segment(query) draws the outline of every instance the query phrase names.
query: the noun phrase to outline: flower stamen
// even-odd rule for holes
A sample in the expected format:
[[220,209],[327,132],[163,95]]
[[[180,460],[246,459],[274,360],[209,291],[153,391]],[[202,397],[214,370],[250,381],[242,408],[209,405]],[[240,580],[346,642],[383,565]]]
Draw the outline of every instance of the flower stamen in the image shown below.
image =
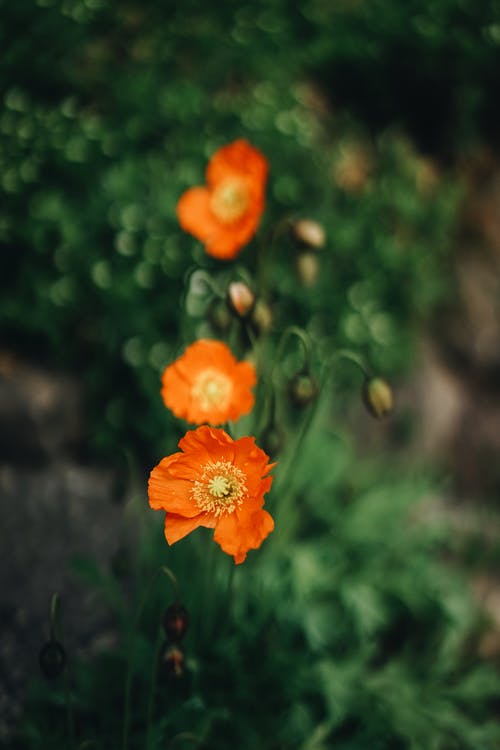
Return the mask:
[[191,494],[196,504],[202,511],[214,513],[216,517],[234,512],[235,508],[241,505],[247,493],[244,473],[230,462],[226,461],[217,461],[206,464],[200,479],[194,482]]
[[232,177],[224,180],[216,186],[211,195],[210,202],[211,210],[218,220],[225,224],[229,224],[238,221],[247,211],[249,207],[249,194],[248,187],[245,181],[237,178]]
[[232,392],[232,384],[230,378],[219,371],[211,369],[205,369],[196,378],[192,387],[192,395],[194,399],[198,404],[200,409],[205,412],[215,408],[225,408]]

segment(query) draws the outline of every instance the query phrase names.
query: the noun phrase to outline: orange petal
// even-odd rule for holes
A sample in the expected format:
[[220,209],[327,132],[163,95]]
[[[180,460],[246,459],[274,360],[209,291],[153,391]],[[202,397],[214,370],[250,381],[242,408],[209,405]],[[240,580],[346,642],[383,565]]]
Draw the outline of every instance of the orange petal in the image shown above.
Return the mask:
[[177,216],[181,227],[205,244],[207,253],[220,259],[232,259],[242,247],[251,239],[257,228],[263,209],[263,199],[253,200],[252,209],[235,225],[225,225],[219,222],[212,212],[210,206],[210,191],[204,187],[195,187],[189,189],[182,195],[177,204]]
[[239,252],[253,237],[258,227],[262,210],[260,210],[257,215],[253,212],[245,215],[237,225],[226,226],[219,224],[213,227],[213,231],[207,235],[204,241],[207,254],[222,260],[230,260],[237,256]]
[[167,541],[170,546],[187,535],[192,531],[200,526],[212,528],[215,524],[212,516],[208,513],[199,513],[195,518],[187,518],[171,513],[167,513],[165,520],[164,533]]
[[188,517],[193,517],[199,513],[199,509],[194,502],[191,496],[192,482],[187,479],[178,478],[173,474],[169,472],[169,467],[172,462],[167,462],[168,459],[165,459],[151,471],[148,483],[148,493],[149,503],[152,508],[156,510],[161,509]]
[[[177,416],[193,423],[221,424],[229,420],[233,421],[250,411],[254,404],[254,397],[250,390],[256,383],[256,374],[254,366],[248,362],[238,362],[227,345],[221,341],[206,339],[200,339],[186,348],[182,356],[166,368],[162,376],[162,396],[165,404]],[[206,404],[202,407],[192,390],[199,376],[210,368],[225,377],[231,386],[231,393],[219,404],[215,403],[208,408]]]
[[203,187],[195,187],[189,189],[182,195],[177,204],[177,216],[181,227],[204,243],[217,233],[220,226],[210,210],[210,194],[207,188]]
[[193,452],[198,452],[208,456],[208,461],[213,457],[213,453],[227,452],[229,450],[234,453],[234,442],[230,436],[223,430],[219,428],[214,428],[204,425],[187,432],[178,444],[179,448],[187,454]]
[[221,518],[217,523],[215,528],[214,539],[226,553],[232,555],[236,564],[243,562],[249,549],[257,549],[268,535],[274,528],[274,521],[267,511],[259,509],[249,514],[236,512]]
[[187,379],[181,374],[176,363],[174,363],[166,368],[162,376],[161,382],[162,384],[161,391],[161,395],[165,404],[173,413],[177,418],[185,418],[187,409],[191,396],[191,385]]
[[212,156],[208,166],[206,175],[209,186],[215,185],[232,174],[246,175],[257,185],[263,189],[268,173],[268,162],[261,152],[244,139],[239,139],[232,143],[222,147]]

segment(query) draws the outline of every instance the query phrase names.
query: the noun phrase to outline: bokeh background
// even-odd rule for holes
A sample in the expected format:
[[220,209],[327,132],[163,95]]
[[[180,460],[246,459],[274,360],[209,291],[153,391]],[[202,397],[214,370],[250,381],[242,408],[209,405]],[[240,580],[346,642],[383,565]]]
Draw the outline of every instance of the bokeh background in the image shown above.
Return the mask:
[[[198,698],[215,685],[214,705],[183,704],[169,731],[195,725],[210,747],[329,748],[498,748],[496,675],[500,654],[499,514],[500,464],[500,98],[500,3],[496,0],[274,0],[226,3],[209,1],[19,0],[0,4],[0,369],[1,621],[2,737],[14,747],[59,747],[57,738],[46,740],[44,689],[34,690],[37,650],[47,634],[48,601],[55,589],[64,595],[69,645],[83,661],[114,653],[120,670],[119,628],[101,599],[113,580],[130,584],[129,558],[136,553],[146,566],[162,560],[161,528],[139,513],[149,469],[175,446],[186,427],[165,410],[158,391],[161,371],[194,337],[223,335],[210,317],[207,289],[192,272],[201,268],[224,285],[240,265],[255,272],[255,241],[231,265],[215,261],[177,225],[174,206],[184,189],[203,182],[206,162],[218,147],[244,136],[269,158],[270,173],[259,257],[266,262],[257,292],[272,310],[269,353],[286,325],[304,326],[314,341],[316,368],[337,348],[354,349],[394,386],[396,408],[390,420],[375,423],[363,409],[360,373],[340,364],[323,399],[295,486],[304,526],[285,558],[266,571],[270,591],[252,631],[242,603],[239,634],[200,669]],[[286,232],[272,242],[273,226],[296,218],[312,218],[323,226],[328,240],[320,252],[298,246]],[[78,694],[92,724],[100,709],[91,700],[100,672],[89,669]],[[246,685],[230,713],[231,671]],[[265,710],[253,704],[263,689],[277,696]],[[301,418],[292,411],[279,417],[292,434]],[[115,728],[103,719],[94,742],[111,737]],[[251,649],[272,654],[259,672]],[[297,353],[290,353],[283,372],[293,373]],[[308,601],[318,585],[320,603]],[[108,689],[108,717],[115,698]]]

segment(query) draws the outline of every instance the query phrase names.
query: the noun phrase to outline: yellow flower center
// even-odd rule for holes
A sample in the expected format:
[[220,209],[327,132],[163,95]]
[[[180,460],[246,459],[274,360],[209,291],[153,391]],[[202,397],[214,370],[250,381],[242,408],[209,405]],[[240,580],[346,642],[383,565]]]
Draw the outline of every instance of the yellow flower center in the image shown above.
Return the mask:
[[208,369],[202,371],[195,379],[192,388],[192,396],[195,400],[202,411],[208,411],[214,408],[222,408],[227,404],[232,392],[232,380],[222,372],[212,369]]
[[191,493],[196,504],[200,510],[212,513],[217,517],[234,512],[235,508],[241,505],[247,492],[244,473],[230,462],[226,461],[217,461],[206,464],[200,479],[195,481]]
[[249,205],[249,194],[248,187],[245,181],[238,178],[233,177],[222,181],[213,191],[211,195],[210,204],[211,210],[218,220],[225,224],[229,224],[237,221],[247,212]]

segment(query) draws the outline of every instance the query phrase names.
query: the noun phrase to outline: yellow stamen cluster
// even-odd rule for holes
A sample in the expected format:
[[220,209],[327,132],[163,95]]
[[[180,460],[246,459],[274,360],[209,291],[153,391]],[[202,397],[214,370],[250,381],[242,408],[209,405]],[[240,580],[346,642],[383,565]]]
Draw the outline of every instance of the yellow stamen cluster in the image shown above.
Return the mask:
[[222,181],[212,192],[210,203],[211,209],[216,218],[223,223],[229,224],[238,220],[247,212],[249,205],[249,198],[248,187],[244,180],[232,177]]
[[217,517],[234,512],[235,508],[241,505],[247,493],[244,473],[230,462],[226,461],[207,462],[199,480],[195,480],[191,493],[196,504],[200,510],[212,513]]
[[231,394],[232,388],[232,383],[229,377],[228,377],[221,372],[213,369],[208,369],[202,371],[195,379],[192,389],[192,395],[197,404],[202,411],[208,411],[213,408],[221,408],[225,406]]

